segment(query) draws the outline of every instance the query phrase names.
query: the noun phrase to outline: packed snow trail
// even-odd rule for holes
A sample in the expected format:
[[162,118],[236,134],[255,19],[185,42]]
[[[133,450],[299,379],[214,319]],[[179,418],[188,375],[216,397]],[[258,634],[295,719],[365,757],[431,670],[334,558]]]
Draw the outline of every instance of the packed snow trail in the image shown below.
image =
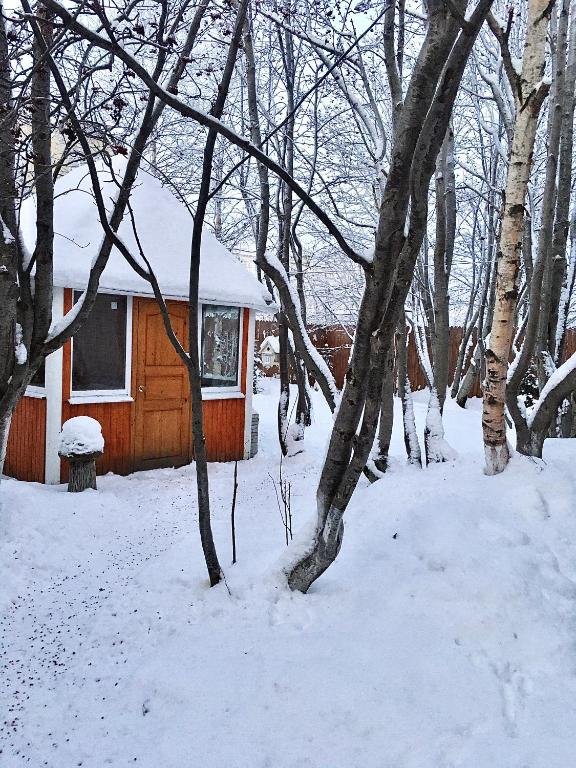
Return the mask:
[[[576,746],[576,526],[575,447],[572,441],[547,441],[547,463],[517,458],[502,476],[483,476],[479,403],[466,412],[447,405],[444,428],[460,458],[425,470],[405,466],[400,429],[394,434],[392,471],[372,487],[362,482],[347,514],[342,555],[306,596],[289,593],[276,577],[285,537],[271,477],[278,479],[278,451],[274,437],[276,395],[269,389],[256,399],[262,425],[262,449],[257,459],[239,464],[239,494],[236,514],[239,563],[231,568],[229,522],[233,465],[211,465],[215,536],[228,582],[208,590],[196,528],[193,467],[99,479],[99,491],[67,495],[64,489],[3,480],[7,514],[0,525],[0,766],[97,767],[134,765],[161,768],[572,768]],[[283,461],[283,474],[292,485],[292,511],[296,530],[313,514],[315,483],[331,421],[319,396],[314,398],[320,429],[306,434],[305,452]],[[414,403],[421,436],[426,411],[426,393],[420,393]]]

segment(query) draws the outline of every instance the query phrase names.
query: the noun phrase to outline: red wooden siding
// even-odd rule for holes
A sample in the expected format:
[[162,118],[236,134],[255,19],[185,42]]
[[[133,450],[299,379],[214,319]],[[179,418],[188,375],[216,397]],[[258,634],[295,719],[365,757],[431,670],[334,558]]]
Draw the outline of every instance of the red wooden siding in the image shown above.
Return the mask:
[[[97,419],[101,423],[105,444],[104,456],[97,463],[98,474],[104,474],[110,471],[119,474],[129,474],[134,469],[134,422],[135,406],[133,402],[70,404],[71,374],[71,343],[67,341],[63,349],[62,422],[75,416],[84,415]],[[24,397],[17,407],[12,422],[5,465],[5,473],[23,480],[44,482],[46,427],[46,400]],[[209,461],[229,461],[244,458],[245,397],[241,398],[208,400],[203,405],[207,453]],[[248,352],[249,310],[244,308],[241,347],[241,391],[245,395],[252,374],[246,370]],[[132,393],[137,392],[136,373],[136,353],[138,334],[138,310],[140,303],[152,300],[135,298],[133,302],[132,375]],[[64,313],[72,308],[72,289],[66,289],[64,293]],[[67,464],[61,461],[61,482],[67,482]],[[169,344],[167,337],[164,343]]]
[[[63,421],[74,416],[85,415],[96,419],[101,423],[105,444],[104,456],[97,463],[98,474],[110,472],[125,475],[134,470],[134,403],[103,403],[73,405],[69,404],[71,377],[71,346],[69,341],[64,347],[63,380],[63,400],[62,417]],[[244,448],[245,398],[210,400],[204,402],[204,412],[207,455],[209,461],[228,461],[244,458]],[[137,392],[135,379],[137,368],[135,359],[138,334],[138,311],[139,303],[153,300],[135,298],[133,302],[132,377],[132,393]],[[243,318],[241,390],[246,394],[247,374],[245,367],[248,351],[249,309],[243,309]],[[66,289],[64,297],[64,312],[72,307],[72,290]],[[67,469],[63,461],[60,469],[62,482],[67,481]],[[166,337],[165,344],[170,343]]]
[[244,437],[245,399],[237,398],[238,399],[212,400],[204,401],[204,432],[206,439],[207,457],[209,461],[227,461],[244,458]]
[[7,448],[7,452],[4,469],[5,474],[23,480],[35,482],[44,482],[45,466],[46,416],[46,400],[42,398],[23,397],[17,405],[12,420]]

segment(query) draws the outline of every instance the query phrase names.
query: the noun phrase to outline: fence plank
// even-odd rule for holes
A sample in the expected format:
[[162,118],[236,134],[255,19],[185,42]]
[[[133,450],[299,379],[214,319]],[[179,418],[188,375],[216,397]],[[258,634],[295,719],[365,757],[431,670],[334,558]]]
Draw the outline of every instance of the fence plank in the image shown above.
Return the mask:
[[[312,342],[327,362],[334,376],[338,389],[343,387],[352,345],[353,327],[347,329],[340,326],[309,326],[308,331]],[[407,369],[412,391],[424,389],[426,385],[425,377],[419,362],[413,335],[409,336],[407,356]],[[449,385],[453,381],[460,345],[463,335],[463,328],[456,326],[450,329],[449,364]],[[275,320],[256,320],[256,350],[267,336],[278,335],[278,326]],[[576,329],[567,329],[563,361],[576,351]],[[472,397],[480,397],[482,393],[480,377],[478,375],[471,393]],[[474,348],[475,335],[469,346],[466,367]],[[272,370],[269,375],[275,375]]]

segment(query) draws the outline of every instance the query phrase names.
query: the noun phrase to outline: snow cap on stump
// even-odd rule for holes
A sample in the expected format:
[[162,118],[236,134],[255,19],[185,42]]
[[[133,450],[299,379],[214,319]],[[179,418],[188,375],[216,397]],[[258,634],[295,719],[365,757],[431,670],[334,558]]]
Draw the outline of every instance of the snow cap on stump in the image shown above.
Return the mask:
[[59,455],[65,456],[102,453],[104,448],[104,439],[102,435],[100,422],[90,417],[84,416],[79,416],[69,419],[64,424],[60,436],[60,440]]

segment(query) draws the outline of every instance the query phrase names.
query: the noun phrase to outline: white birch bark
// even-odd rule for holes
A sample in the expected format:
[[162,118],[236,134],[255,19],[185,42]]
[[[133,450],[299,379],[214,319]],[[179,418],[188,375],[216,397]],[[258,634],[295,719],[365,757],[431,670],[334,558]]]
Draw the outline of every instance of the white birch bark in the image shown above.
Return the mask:
[[487,474],[495,474],[504,470],[510,458],[510,449],[507,441],[505,411],[508,364],[515,328],[515,313],[518,297],[518,281],[524,229],[524,203],[527,191],[539,113],[547,88],[542,79],[544,70],[546,37],[550,7],[548,0],[530,0],[521,74],[516,78],[517,110],[506,188],[506,202],[503,217],[497,261],[496,291],[493,322],[486,357],[486,378],[484,386],[483,416],[482,420]]

